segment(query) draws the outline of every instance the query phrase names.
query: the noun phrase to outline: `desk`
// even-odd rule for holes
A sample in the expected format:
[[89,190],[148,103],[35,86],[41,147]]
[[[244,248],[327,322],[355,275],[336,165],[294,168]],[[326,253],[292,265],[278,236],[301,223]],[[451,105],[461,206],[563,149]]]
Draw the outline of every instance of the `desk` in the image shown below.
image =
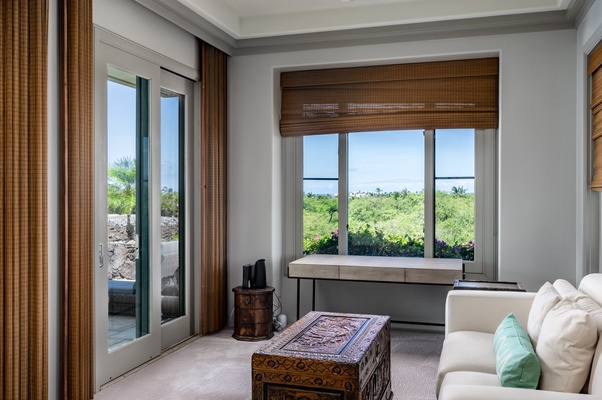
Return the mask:
[[300,279],[313,279],[312,302],[312,310],[315,310],[315,280],[330,280],[401,283],[445,285],[453,285],[454,281],[463,277],[463,259],[399,257],[359,256],[327,255],[313,254],[291,262],[288,268],[288,278],[297,278],[297,319],[299,319]]

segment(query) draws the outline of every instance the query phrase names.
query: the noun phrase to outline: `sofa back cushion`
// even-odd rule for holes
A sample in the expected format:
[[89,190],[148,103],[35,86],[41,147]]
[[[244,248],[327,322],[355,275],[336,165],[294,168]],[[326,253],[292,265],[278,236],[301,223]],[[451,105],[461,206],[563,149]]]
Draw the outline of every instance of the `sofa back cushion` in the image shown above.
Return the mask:
[[584,277],[581,281],[579,285],[579,291],[587,295],[591,298],[602,307],[602,273],[597,273],[595,274],[590,274]]
[[541,363],[541,378],[539,384],[539,389],[563,392],[579,393],[584,387],[590,373],[592,362],[598,339],[598,333],[596,325],[588,313],[579,308],[577,304],[573,301],[566,299],[558,303],[553,309],[549,311],[544,320],[536,349],[536,353]]
[[[593,394],[602,395],[602,340],[598,340],[598,342],[592,365],[587,393]],[[579,286],[579,291],[587,295],[598,304],[602,306],[602,274],[597,273],[595,274],[589,274],[582,279]],[[598,313],[594,313],[597,319]]]
[[546,282],[538,291],[533,301],[529,314],[527,326],[527,331],[531,340],[533,347],[536,348],[541,329],[544,319],[547,314],[561,299],[560,295],[551,283]]
[[576,299],[585,295],[576,288],[569,282],[563,279],[557,279],[553,284],[554,287],[563,299],[569,298],[570,299]]

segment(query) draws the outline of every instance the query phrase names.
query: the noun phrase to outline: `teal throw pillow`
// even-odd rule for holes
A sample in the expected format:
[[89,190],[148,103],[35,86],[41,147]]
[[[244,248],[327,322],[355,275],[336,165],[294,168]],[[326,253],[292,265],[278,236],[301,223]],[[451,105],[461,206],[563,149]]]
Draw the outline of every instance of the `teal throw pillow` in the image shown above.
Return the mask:
[[539,359],[533,349],[529,336],[521,324],[511,312],[501,323],[494,335],[494,348],[496,356],[496,370],[502,387],[509,387],[533,389],[537,388],[541,372],[541,368]]

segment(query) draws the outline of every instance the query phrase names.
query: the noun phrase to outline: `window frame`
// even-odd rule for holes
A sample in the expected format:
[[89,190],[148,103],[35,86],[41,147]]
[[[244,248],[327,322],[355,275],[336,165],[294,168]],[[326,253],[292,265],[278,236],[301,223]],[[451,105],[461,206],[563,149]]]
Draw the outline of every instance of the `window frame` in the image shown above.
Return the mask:
[[[497,280],[497,129],[475,129],[475,250],[474,261],[464,261],[466,279],[476,279]],[[285,258],[290,260],[302,258],[303,252],[303,136],[283,138],[283,184],[283,198],[284,202],[283,213],[283,238]],[[434,148],[435,130],[424,130],[425,140],[425,259],[434,257],[435,197],[435,167]],[[347,175],[348,167],[348,156],[347,133],[339,134],[338,193],[348,193]],[[347,226],[347,196],[338,196],[339,226]],[[347,254],[347,229],[339,229],[339,254]],[[283,267],[283,272],[286,277],[287,268]]]

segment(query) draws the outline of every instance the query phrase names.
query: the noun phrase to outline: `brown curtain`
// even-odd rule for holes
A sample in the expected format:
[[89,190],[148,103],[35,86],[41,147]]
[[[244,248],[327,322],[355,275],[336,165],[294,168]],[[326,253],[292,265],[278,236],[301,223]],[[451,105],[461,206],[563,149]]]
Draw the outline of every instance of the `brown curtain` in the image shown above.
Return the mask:
[[483,59],[330,69],[285,72],[281,74],[282,97],[280,130],[283,137],[318,134],[407,129],[466,128],[498,128],[498,58]]
[[595,191],[602,191],[602,43],[599,43],[589,57],[588,68],[588,72],[591,77],[591,91],[592,99],[590,107],[592,114],[592,138],[594,142],[594,173],[590,188]]
[[48,327],[47,193],[47,97],[48,5],[46,1],[5,0],[1,2],[0,11],[0,257],[0,399],[46,399],[48,395]]
[[201,335],[222,329],[227,324],[227,300],[226,221],[226,180],[227,130],[226,126],[227,116],[227,54],[203,42],[201,48],[202,89],[201,108],[201,152],[202,166],[201,175],[202,179],[201,196],[201,284],[200,317]]
[[90,399],[94,396],[93,319],[93,274],[94,268],[93,247],[93,53],[92,0],[60,0],[60,17],[61,131],[60,202],[61,310],[61,399]]

